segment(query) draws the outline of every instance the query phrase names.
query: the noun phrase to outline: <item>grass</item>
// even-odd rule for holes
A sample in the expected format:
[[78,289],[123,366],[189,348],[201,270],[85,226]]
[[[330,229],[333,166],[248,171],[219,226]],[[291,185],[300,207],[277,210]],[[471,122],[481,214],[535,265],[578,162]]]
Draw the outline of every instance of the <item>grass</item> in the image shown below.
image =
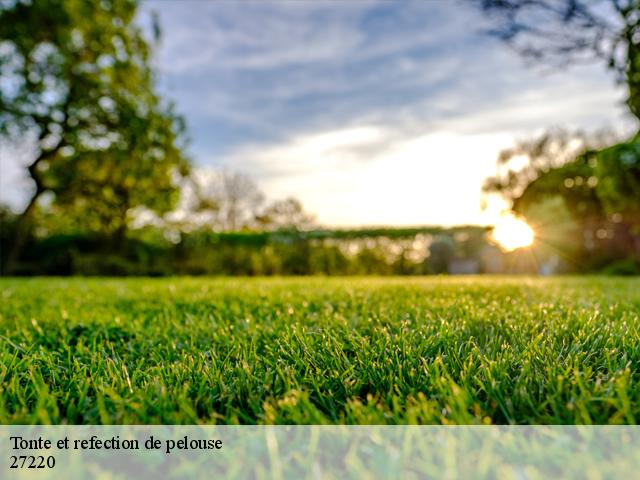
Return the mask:
[[447,278],[428,278],[112,279],[0,279],[0,423],[353,423],[449,423],[468,424],[485,423],[544,424],[636,423],[640,418],[640,279],[485,277]]

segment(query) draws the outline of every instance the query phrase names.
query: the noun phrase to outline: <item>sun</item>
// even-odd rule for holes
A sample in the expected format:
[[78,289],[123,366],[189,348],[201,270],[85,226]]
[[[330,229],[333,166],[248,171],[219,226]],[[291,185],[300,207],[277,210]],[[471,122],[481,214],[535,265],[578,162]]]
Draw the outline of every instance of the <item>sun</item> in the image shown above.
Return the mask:
[[535,235],[533,229],[523,220],[511,215],[508,215],[501,218],[496,224],[493,231],[493,238],[505,251],[512,251],[516,249],[531,246],[533,243]]

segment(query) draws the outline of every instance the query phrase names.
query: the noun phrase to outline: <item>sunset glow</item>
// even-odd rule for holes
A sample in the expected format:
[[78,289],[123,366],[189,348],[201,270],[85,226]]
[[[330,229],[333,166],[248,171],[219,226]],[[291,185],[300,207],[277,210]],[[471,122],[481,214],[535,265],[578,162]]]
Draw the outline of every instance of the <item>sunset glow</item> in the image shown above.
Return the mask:
[[493,238],[505,251],[512,251],[516,249],[531,246],[533,243],[535,236],[533,229],[523,220],[513,216],[504,216],[495,226],[493,232]]

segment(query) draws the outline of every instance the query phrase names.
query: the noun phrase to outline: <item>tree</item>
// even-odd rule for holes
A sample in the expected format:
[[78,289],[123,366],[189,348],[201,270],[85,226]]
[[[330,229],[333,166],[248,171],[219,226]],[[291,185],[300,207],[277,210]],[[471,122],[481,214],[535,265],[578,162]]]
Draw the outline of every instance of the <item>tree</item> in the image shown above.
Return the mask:
[[[578,224],[587,249],[592,251],[600,246],[603,252],[612,252],[615,246],[624,255],[635,252],[636,259],[640,259],[640,233],[638,229],[638,213],[640,209],[638,136],[608,148],[614,141],[588,142],[584,136],[556,132],[530,142],[522,142],[516,148],[503,152],[498,161],[499,173],[484,184],[485,192],[501,193],[510,202],[515,211],[530,216],[534,210],[549,212],[548,208],[539,208],[542,204],[551,205],[558,201]],[[563,65],[585,60],[601,59],[616,73],[619,81],[625,83],[628,89],[627,106],[636,119],[640,119],[640,3],[636,0],[471,0],[491,16],[495,23],[492,33],[508,43],[527,59]],[[511,168],[509,162],[522,156],[528,163],[522,168]]]
[[495,21],[495,28],[490,32],[514,47],[522,55],[535,61],[548,61],[558,65],[593,59],[603,60],[615,72],[619,81],[625,83],[628,89],[627,105],[634,116],[640,120],[640,5],[638,0],[469,0],[480,7]]
[[640,236],[640,134],[630,141],[618,144],[603,150],[598,154],[594,169],[594,175],[598,178],[597,191],[605,211],[610,215],[614,215],[633,220],[637,227],[637,232]]
[[273,201],[265,205],[265,196],[255,183],[245,174],[224,169],[199,169],[193,171],[180,182],[181,196],[177,209],[167,214],[161,219],[150,215],[149,223],[160,225],[176,233],[205,229],[220,232],[230,232],[244,230],[253,230],[264,231],[309,229],[315,225],[313,216],[305,211],[301,203],[294,198]]
[[426,260],[427,268],[430,273],[436,274],[447,273],[449,264],[455,255],[456,244],[450,235],[437,235],[429,247],[429,255]]
[[261,229],[268,230],[289,230],[308,229],[314,226],[314,220],[313,216],[304,211],[303,207],[299,200],[290,197],[284,200],[279,200],[275,201],[269,205],[256,218],[256,223]]
[[264,201],[264,196],[253,181],[247,176],[241,173],[235,172],[231,172],[224,170],[221,175],[222,202],[225,222],[225,227],[227,230],[234,231],[251,226],[256,216],[261,205]]
[[77,215],[88,228],[100,231],[121,239],[125,234],[128,214],[134,207],[142,205],[159,212],[170,210],[176,198],[175,175],[187,173],[188,163],[182,152],[184,125],[169,106],[165,105],[154,90],[153,74],[149,64],[150,49],[139,26],[133,23],[138,4],[132,0],[105,0],[98,2],[79,0],[41,0],[32,2],[5,2],[0,11],[0,75],[4,80],[0,86],[0,134],[4,141],[24,141],[33,137],[34,157],[27,170],[34,184],[33,194],[19,219],[11,257],[15,260],[30,230],[39,199],[47,192],[53,195],[53,207],[67,214]]
[[[580,257],[582,263],[589,263],[598,253],[600,263],[631,257],[640,258],[640,137],[636,136],[628,141],[604,148],[597,145],[611,143],[605,140],[594,141],[586,137],[572,138],[563,133],[547,134],[528,142],[520,142],[515,148],[503,151],[499,159],[499,165],[508,169],[487,180],[484,186],[486,192],[501,194],[510,201],[513,210],[526,218],[536,226],[538,239],[555,247],[573,251],[572,258]],[[525,161],[524,166],[517,168],[508,167],[511,161],[518,160],[522,163],[522,156]],[[576,244],[583,249],[581,253],[576,250]]]
[[180,182],[181,196],[177,209],[165,215],[163,219],[166,226],[177,228],[182,231],[188,231],[201,228],[206,228],[216,231],[236,231],[255,227],[256,218],[264,201],[264,195],[250,178],[244,174],[227,170],[197,169]]
[[640,134],[624,142],[612,144],[612,136],[605,133],[596,136],[572,135],[560,130],[548,132],[537,138],[518,142],[515,147],[503,150],[498,157],[498,174],[486,179],[483,188],[485,193],[498,193],[510,202],[514,211],[521,214],[544,196],[561,195],[575,215],[582,218],[609,215],[623,215],[629,219],[637,219],[640,209]]
[[575,161],[578,156],[590,151],[595,152],[615,142],[618,138],[612,133],[603,131],[596,134],[587,135],[581,132],[573,133],[560,129],[552,129],[535,138],[517,141],[513,147],[502,150],[498,155],[496,175],[486,179],[483,186],[483,192],[490,194],[499,194],[513,206],[515,202],[531,184],[540,177]]

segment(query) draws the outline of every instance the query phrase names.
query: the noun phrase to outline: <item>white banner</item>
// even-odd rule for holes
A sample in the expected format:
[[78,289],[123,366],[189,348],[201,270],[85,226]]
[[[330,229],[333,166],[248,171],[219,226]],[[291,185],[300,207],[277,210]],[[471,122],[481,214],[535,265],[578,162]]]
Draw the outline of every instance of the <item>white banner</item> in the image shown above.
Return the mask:
[[634,426],[1,426],[0,458],[1,462],[0,478],[112,479],[245,478],[295,479],[432,478],[566,479],[640,478],[640,427]]

